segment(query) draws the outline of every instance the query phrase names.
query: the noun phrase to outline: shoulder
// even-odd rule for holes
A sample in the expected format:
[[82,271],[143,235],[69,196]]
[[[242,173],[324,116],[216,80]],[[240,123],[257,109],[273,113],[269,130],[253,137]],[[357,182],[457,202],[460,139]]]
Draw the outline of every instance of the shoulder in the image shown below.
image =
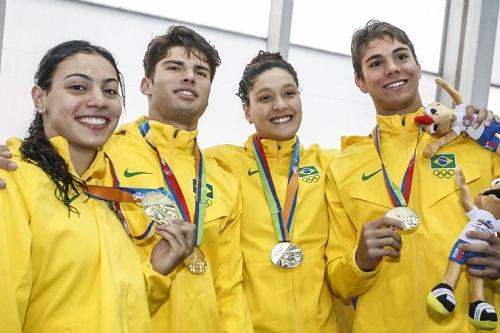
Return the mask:
[[341,151],[343,152],[350,149],[355,149],[365,145],[369,143],[373,142],[371,136],[343,136],[341,139]]
[[109,154],[117,153],[118,154],[123,154],[123,152],[133,150],[141,150],[148,146],[140,133],[137,125],[134,121],[133,123],[129,123],[122,126],[113,134],[105,144],[104,147],[105,152]]
[[341,151],[333,154],[332,159],[332,163],[338,163],[341,161],[349,161],[349,163],[361,163],[365,160],[372,160],[372,154],[376,154],[373,142],[370,136],[350,136],[348,137],[342,137],[342,144]]
[[336,149],[327,149],[323,148],[319,144],[315,144],[303,149],[301,158],[304,163],[308,161],[313,162],[313,161],[320,165],[324,169],[326,169],[334,156],[339,155],[340,151]]
[[226,162],[226,159],[223,159],[205,154],[204,154],[206,166],[207,175],[214,177],[230,179],[234,178],[232,174],[233,170],[230,164]]
[[239,154],[244,152],[244,147],[228,144],[221,144],[223,145],[218,145],[209,147],[203,150],[203,151],[206,157],[207,156],[220,159],[223,158],[229,158],[234,155]]
[[[18,190],[30,191],[29,188],[35,189],[40,188],[44,188],[50,180],[40,167],[23,159],[20,150],[22,144],[22,140],[15,138],[8,140],[7,144],[13,156],[11,160],[16,163],[17,167],[16,171],[11,171],[0,169],[0,178],[6,182],[6,187],[11,190],[20,189]],[[1,189],[0,192],[4,192]]]
[[204,155],[207,159],[212,161],[216,163],[219,167],[229,172],[233,172],[242,161],[242,159],[246,154],[244,147],[233,145],[227,144],[209,147],[203,150]]

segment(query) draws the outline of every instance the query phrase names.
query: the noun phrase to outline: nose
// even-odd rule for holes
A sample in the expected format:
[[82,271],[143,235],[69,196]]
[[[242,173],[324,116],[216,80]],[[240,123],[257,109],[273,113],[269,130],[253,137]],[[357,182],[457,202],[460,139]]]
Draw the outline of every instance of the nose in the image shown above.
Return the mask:
[[106,100],[103,91],[100,91],[102,90],[97,88],[92,90],[89,96],[88,105],[91,106],[99,108],[103,107],[106,103]]
[[392,60],[388,60],[386,63],[386,74],[388,75],[392,75],[400,72],[400,68],[396,62]]
[[194,80],[195,76],[193,71],[191,70],[186,70],[183,74],[181,80],[184,83],[194,83]]
[[286,110],[287,110],[288,106],[284,100],[282,98],[278,97],[273,105],[273,110],[277,112],[282,112]]

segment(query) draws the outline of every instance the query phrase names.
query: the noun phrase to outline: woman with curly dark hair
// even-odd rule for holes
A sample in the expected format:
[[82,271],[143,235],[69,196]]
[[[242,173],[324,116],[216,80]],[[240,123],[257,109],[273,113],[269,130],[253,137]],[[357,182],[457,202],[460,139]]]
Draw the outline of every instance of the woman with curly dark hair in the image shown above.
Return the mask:
[[208,148],[206,154],[217,158],[231,169],[233,174],[238,176],[242,195],[241,246],[243,257],[243,285],[247,298],[255,332],[266,333],[323,332],[348,332],[353,308],[343,306],[339,300],[335,299],[329,285],[333,279],[326,270],[329,257],[330,226],[325,196],[326,169],[334,153],[323,149],[316,145],[306,148],[300,142],[297,135],[302,119],[302,107],[297,74],[292,65],[283,59],[279,53],[260,51],[245,68],[236,95],[241,98],[245,119],[255,127],[255,133],[248,138],[243,146],[225,145]]
[[193,227],[189,224],[161,225],[155,231],[162,237],[153,251],[150,262],[142,263],[132,242],[124,231],[120,221],[107,203],[87,196],[86,191],[89,185],[112,185],[112,164],[101,149],[116,127],[121,113],[124,96],[122,78],[114,58],[107,50],[84,41],[68,41],[58,45],[48,51],[39,64],[31,94],[37,112],[24,141],[10,140],[9,145],[19,169],[14,174],[1,171],[3,179],[8,179],[8,187],[0,195],[0,332],[151,332],[150,312],[169,296],[170,277],[164,277],[193,250]]

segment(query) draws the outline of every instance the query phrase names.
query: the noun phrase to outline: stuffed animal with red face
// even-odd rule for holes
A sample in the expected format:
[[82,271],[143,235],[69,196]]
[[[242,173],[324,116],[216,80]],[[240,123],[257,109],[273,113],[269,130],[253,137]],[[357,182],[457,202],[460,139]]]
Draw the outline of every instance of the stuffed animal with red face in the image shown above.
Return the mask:
[[[459,188],[463,207],[470,220],[463,230],[450,253],[445,273],[441,281],[432,289],[427,298],[427,305],[435,312],[445,316],[450,315],[454,310],[456,303],[464,300],[457,300],[453,292],[456,284],[462,272],[462,266],[468,258],[483,254],[475,253],[468,253],[460,251],[460,244],[465,243],[487,243],[482,240],[467,238],[467,231],[481,231],[493,233],[500,231],[500,179],[494,180],[491,188],[477,195],[473,201],[465,181],[465,177],[460,169],[456,169],[456,182]],[[494,330],[497,325],[497,316],[495,308],[485,300],[483,286],[484,282],[482,278],[474,277],[468,274],[469,299],[469,320],[474,327],[481,329]],[[482,267],[473,267],[477,269],[485,269]]]
[[423,127],[426,132],[439,138],[435,141],[430,143],[424,150],[424,157],[429,158],[433,157],[441,147],[453,141],[463,132],[467,133],[474,140],[487,149],[495,152],[500,156],[500,124],[493,122],[488,128],[482,124],[476,129],[469,124],[465,123],[464,119],[466,107],[459,92],[456,90],[443,79],[438,77],[435,81],[437,85],[443,88],[452,98],[456,105],[456,110],[450,109],[441,103],[437,102],[433,102],[425,108],[425,115],[415,117],[415,122]]

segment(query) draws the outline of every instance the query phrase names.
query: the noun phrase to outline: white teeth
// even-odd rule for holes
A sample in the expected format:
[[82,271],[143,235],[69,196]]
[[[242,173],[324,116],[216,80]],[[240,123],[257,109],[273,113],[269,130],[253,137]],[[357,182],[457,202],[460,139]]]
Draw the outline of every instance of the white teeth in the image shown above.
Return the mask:
[[195,96],[194,93],[190,92],[192,91],[182,90],[177,91],[178,94],[194,97]]
[[291,119],[291,116],[283,116],[285,117],[273,118],[271,121],[274,123],[283,123]]
[[105,125],[107,121],[105,118],[99,117],[80,117],[82,118],[78,118],[78,121],[85,124],[96,125]]
[[399,87],[407,83],[404,81],[396,81],[398,82],[394,82],[385,86],[385,88],[394,88]]

